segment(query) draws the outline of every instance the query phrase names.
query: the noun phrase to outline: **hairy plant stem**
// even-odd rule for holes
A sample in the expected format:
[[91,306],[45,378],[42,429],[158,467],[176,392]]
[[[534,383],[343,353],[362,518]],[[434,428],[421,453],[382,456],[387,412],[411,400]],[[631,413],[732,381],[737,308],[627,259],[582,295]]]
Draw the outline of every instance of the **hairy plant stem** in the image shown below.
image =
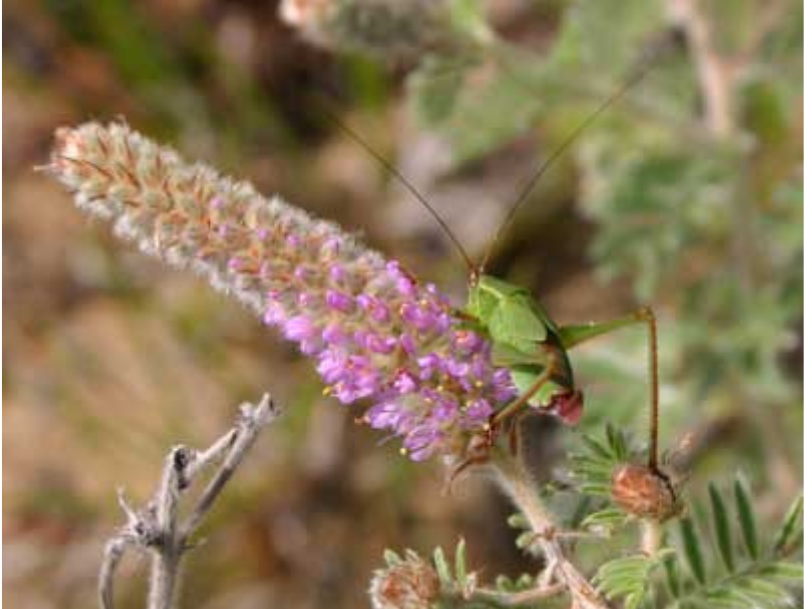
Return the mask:
[[640,523],[641,542],[641,551],[650,556],[654,556],[658,551],[660,547],[662,538],[662,528],[658,521],[650,519],[643,519]]
[[518,607],[526,605],[536,605],[541,601],[556,595],[567,589],[563,583],[556,583],[556,584],[545,586],[541,586],[528,590],[512,593],[493,590],[482,589],[475,591],[470,598],[475,601],[479,600],[488,603],[494,603],[503,607]]
[[540,549],[547,563],[553,571],[554,578],[565,586],[574,602],[573,606],[582,609],[608,609],[608,605],[584,575],[569,561],[558,539],[554,521],[538,494],[536,485],[520,458],[498,451],[494,451],[492,463],[500,485],[524,515],[536,537],[533,543]]

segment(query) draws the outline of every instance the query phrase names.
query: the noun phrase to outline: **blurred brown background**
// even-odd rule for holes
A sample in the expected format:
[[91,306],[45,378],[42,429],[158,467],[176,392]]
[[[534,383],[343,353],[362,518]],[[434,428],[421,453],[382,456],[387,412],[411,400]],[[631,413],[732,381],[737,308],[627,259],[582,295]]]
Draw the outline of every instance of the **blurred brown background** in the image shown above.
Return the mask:
[[[537,160],[534,137],[517,138],[444,182],[433,175],[445,158],[428,133],[415,131],[403,106],[402,73],[312,47],[279,21],[274,1],[154,0],[143,1],[22,0],[5,2],[4,19],[4,387],[4,585],[8,606],[42,609],[92,607],[102,543],[121,521],[114,490],[123,485],[134,502],[145,500],[156,482],[164,453],[176,441],[203,447],[228,427],[239,403],[269,392],[286,411],[284,419],[265,433],[205,528],[206,546],[189,557],[182,606],[203,608],[364,606],[367,581],[384,548],[451,546],[460,534],[468,537],[472,564],[488,564],[485,574],[518,573],[524,565],[505,523],[508,506],[482,479],[466,479],[449,498],[441,496],[442,472],[436,464],[411,464],[369,430],[353,424],[355,414],[322,397],[316,375],[302,359],[248,313],[192,277],[170,271],[121,244],[74,208],[68,195],[33,166],[47,162],[52,133],[60,125],[125,116],[133,127],[176,146],[188,158],[199,158],[345,226],[461,298],[466,275],[422,211],[403,196],[365,151],[346,139],[319,114],[317,99],[325,98],[377,149],[400,164],[420,185],[431,184],[432,196],[467,243],[479,250],[520,183]],[[539,193],[548,203],[517,230],[496,261],[496,268],[526,279],[564,322],[608,317],[634,306],[633,276],[599,281],[587,251],[598,225],[573,206],[578,191],[576,167],[565,160]],[[748,465],[740,459],[754,443],[761,415],[682,402],[667,419],[669,445],[688,429],[707,434],[725,450],[708,453],[707,473]],[[774,489],[783,502],[799,485],[800,438],[774,446],[801,416],[798,371],[802,351],[797,342],[780,355],[791,408],[772,431],[756,474],[760,490]],[[543,48],[565,3],[540,8],[518,2],[494,2],[493,16],[504,36]],[[120,584],[121,607],[141,606],[146,562],[131,560],[123,568],[136,576]],[[622,361],[644,393],[645,361],[638,352]],[[671,295],[660,293],[667,319],[666,339],[682,319]],[[622,415],[634,429],[644,429],[645,412]],[[671,367],[691,376],[690,361],[673,356]],[[797,337],[799,309],[787,331]]]

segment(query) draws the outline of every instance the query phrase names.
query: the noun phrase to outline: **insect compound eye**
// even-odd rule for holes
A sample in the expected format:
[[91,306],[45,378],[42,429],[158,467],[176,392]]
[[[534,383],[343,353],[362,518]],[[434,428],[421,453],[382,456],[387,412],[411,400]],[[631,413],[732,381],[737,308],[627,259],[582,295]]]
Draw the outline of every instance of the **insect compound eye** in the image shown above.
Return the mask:
[[663,521],[675,516],[680,510],[679,502],[668,479],[664,475],[654,471],[645,466],[636,464],[624,464],[613,474],[611,484],[611,495],[615,504],[626,512],[637,517]]

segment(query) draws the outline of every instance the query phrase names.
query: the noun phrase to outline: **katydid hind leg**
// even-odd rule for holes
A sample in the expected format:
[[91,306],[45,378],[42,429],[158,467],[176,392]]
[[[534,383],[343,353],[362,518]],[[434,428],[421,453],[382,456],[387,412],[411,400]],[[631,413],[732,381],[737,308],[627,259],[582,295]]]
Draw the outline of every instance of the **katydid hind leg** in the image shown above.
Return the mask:
[[661,476],[666,476],[659,470],[659,388],[657,326],[656,316],[651,308],[646,306],[628,315],[603,322],[591,322],[587,324],[565,326],[559,327],[559,333],[562,343],[567,350],[593,338],[608,334],[625,327],[638,324],[645,324],[648,329],[649,357],[650,408],[649,419],[649,448],[648,465],[652,471]]

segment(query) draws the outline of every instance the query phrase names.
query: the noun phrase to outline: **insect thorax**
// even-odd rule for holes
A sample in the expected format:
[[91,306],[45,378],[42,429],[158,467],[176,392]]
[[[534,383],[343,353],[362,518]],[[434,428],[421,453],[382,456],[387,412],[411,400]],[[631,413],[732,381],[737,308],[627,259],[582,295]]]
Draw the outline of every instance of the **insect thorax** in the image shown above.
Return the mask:
[[567,353],[560,340],[557,326],[527,289],[490,276],[481,276],[471,287],[465,313],[476,330],[488,337],[493,344],[492,363],[510,369],[518,390],[531,386],[535,379],[550,366],[552,370],[551,382],[546,384],[531,402],[535,405],[546,405],[554,394],[564,391],[568,392],[574,389],[573,373]]

